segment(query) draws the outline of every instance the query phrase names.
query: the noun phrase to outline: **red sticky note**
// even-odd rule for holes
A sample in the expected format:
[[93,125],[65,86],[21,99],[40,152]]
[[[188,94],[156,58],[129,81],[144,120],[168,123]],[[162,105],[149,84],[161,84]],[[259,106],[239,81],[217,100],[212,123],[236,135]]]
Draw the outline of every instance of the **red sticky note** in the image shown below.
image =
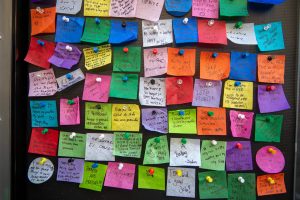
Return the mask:
[[[50,57],[54,54],[55,44],[54,42],[51,42],[43,40],[33,37],[31,37],[31,40],[28,52],[26,56],[25,61],[32,64],[42,68],[46,69],[50,68],[50,64],[48,61]],[[44,44],[43,45],[39,44],[39,42]]]
[[32,130],[29,148],[28,151],[30,153],[45,155],[50,156],[56,156],[57,154],[57,150],[59,134],[58,130],[39,128],[32,128]]
[[166,87],[167,105],[180,104],[191,103],[193,98],[193,77],[167,77],[166,80]]
[[[280,173],[278,174],[270,174],[259,176],[257,176],[257,192],[258,196],[270,195],[286,193],[286,188],[284,178],[284,173]],[[273,182],[273,183],[270,182],[274,181]]]
[[198,39],[199,43],[216,44],[220,44],[227,45],[226,27],[226,23],[225,21],[211,20],[206,20],[202,19],[204,20],[198,20]]

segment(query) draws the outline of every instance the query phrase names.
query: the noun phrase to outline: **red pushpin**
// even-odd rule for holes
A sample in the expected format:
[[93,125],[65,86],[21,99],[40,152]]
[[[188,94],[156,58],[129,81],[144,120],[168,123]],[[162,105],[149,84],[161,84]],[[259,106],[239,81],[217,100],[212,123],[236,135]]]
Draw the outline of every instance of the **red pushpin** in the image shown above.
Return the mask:
[[152,168],[151,167],[148,171],[148,172],[152,177],[154,173],[154,169]]
[[240,143],[236,143],[236,148],[241,149],[242,149],[242,144]]
[[124,53],[128,53],[129,49],[126,47],[124,47],[123,50]]
[[277,88],[275,86],[266,86],[266,91],[273,91]]
[[155,48],[154,50],[153,48],[153,54],[155,54],[155,56],[158,52],[159,51]]

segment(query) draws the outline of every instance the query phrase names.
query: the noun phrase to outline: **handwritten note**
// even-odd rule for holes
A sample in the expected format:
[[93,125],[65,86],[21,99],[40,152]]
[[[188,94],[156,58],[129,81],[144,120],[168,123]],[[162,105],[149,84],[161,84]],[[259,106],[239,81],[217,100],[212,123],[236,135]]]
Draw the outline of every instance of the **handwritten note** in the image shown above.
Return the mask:
[[30,101],[30,102],[31,115],[32,127],[58,127],[57,114],[56,101],[54,100],[47,100],[45,101]]
[[41,158],[37,158],[32,161],[28,168],[27,176],[29,181],[34,184],[39,184],[43,183],[47,181],[52,177],[54,170],[54,166],[51,160],[47,159],[42,166],[40,163],[40,162],[43,158],[39,157]]
[[[256,200],[256,186],[255,173],[237,173],[233,174],[228,174],[228,198],[232,200],[237,200],[241,199],[246,200]],[[243,183],[242,184],[239,180],[238,182],[239,177],[241,177],[246,181]]]
[[168,116],[167,109],[165,108],[149,108],[145,109],[142,109],[142,124],[146,130],[153,131],[161,133],[168,133]]
[[271,83],[275,83],[284,84],[284,80],[285,60],[285,55],[265,55],[259,54],[257,58],[258,68],[258,81],[260,82]]
[[196,17],[207,18],[218,18],[219,16],[219,1],[217,0],[193,0],[192,5],[192,16]]
[[[82,17],[74,17],[68,16],[68,17],[61,15],[57,15],[56,22],[56,29],[55,42],[75,43],[80,43],[81,38],[84,24],[85,19]],[[63,20],[67,18],[69,21]]]
[[[256,156],[256,162],[258,167],[263,171],[267,173],[277,173],[281,172],[284,168],[285,164],[285,160],[284,156],[280,150],[276,147],[272,146],[265,146],[263,147],[257,151]],[[276,153],[275,154],[268,152],[271,150]]]
[[168,53],[167,48],[158,48],[154,49],[144,49],[144,76],[147,77],[157,76],[165,74],[167,72],[168,58]]
[[[122,26],[123,22],[118,20],[111,20],[111,29],[110,33],[109,42],[111,44],[120,44],[129,42],[137,40],[138,36],[138,23],[133,21],[127,22],[125,22],[126,26],[124,27]],[[122,2],[122,0],[119,1]]]
[[[107,65],[111,63],[112,53],[112,52],[110,44],[106,44],[108,45],[104,45],[91,48],[85,48],[83,49],[85,60],[85,67],[89,70],[101,67]],[[97,52],[95,52],[95,48],[97,48]]]
[[53,69],[49,69],[47,70],[43,70],[29,73],[29,92],[28,96],[30,97],[39,96],[50,96],[54,95],[57,91],[57,85],[55,75]]
[[197,23],[197,19],[195,18],[186,18],[188,19],[187,23],[183,22],[184,19],[183,18],[179,18],[179,19],[174,18],[172,21],[173,23],[173,30],[176,44],[183,44],[188,43],[186,44],[197,43],[198,41],[198,36]]
[[151,21],[158,21],[160,17],[164,3],[164,0],[153,0],[151,1],[137,0],[137,6],[136,13],[135,17]]
[[[226,171],[242,171],[253,170],[252,157],[251,146],[251,142],[249,141],[229,141],[227,142],[226,159]],[[241,145],[238,149],[237,145]]]
[[[141,62],[141,47],[135,46],[130,46],[128,47],[114,47],[113,60],[113,71],[116,72],[140,72]],[[126,53],[124,50],[124,48],[128,50]]]
[[135,17],[137,2],[137,0],[130,0],[126,1],[120,0],[111,0],[110,8],[109,12],[109,16],[114,17],[124,17],[128,18],[131,17]]
[[283,115],[263,115],[257,114],[255,118],[255,141],[272,142],[280,142],[280,138],[281,134],[283,119]]
[[218,44],[227,45],[226,28],[226,22],[224,21],[218,21],[214,20],[213,24],[210,26],[209,24],[208,26],[209,20],[198,20],[198,39],[199,43],[214,44]]
[[220,16],[232,17],[235,16],[248,16],[248,8],[247,10],[248,5],[248,1],[246,0],[233,1],[229,0],[220,0]]
[[226,23],[226,27],[227,37],[230,41],[236,44],[249,45],[257,45],[257,43],[254,28],[254,23],[243,23],[241,27],[237,28],[236,29],[235,23]]
[[86,134],[75,133],[76,135],[72,138],[70,137],[72,133],[70,132],[62,132],[61,130],[60,135],[59,142],[58,155],[58,156],[67,157],[85,158],[85,150],[86,138]]
[[196,109],[186,109],[182,110],[170,110],[168,113],[169,129],[169,133],[191,134],[195,134],[197,133],[196,120]]
[[163,78],[148,78],[140,77],[139,96],[139,100],[141,105],[152,106],[156,106],[165,107],[166,105],[166,98],[165,79]]
[[140,109],[138,105],[134,104],[113,104],[112,107],[112,130],[115,131],[139,131],[140,127]]
[[70,14],[76,14],[80,12],[82,4],[82,0],[75,0],[77,1],[71,0],[58,0],[56,3],[56,11],[57,13]]
[[169,163],[170,158],[169,157],[169,152],[168,141],[167,136],[163,135],[165,136],[154,137],[156,138],[151,138],[147,141],[145,151],[143,163],[144,165],[147,164],[158,164]]
[[217,141],[217,144],[215,145],[212,144],[212,141],[207,140],[203,140],[202,142],[201,151],[201,168],[205,169],[216,170],[220,171],[225,170],[225,166],[226,148],[226,142],[222,141]]
[[167,77],[166,80],[166,87],[167,105],[191,103],[193,99],[193,77],[189,76],[190,77]]
[[179,76],[193,76],[195,73],[195,67],[196,53],[196,49],[184,49],[184,53],[183,55],[179,54],[179,51],[182,49],[176,48],[168,48],[168,64],[167,73],[168,75]]
[[83,73],[80,68],[77,69],[71,72],[56,79],[58,86],[58,90],[59,92],[64,90],[69,87],[85,79],[85,77]]
[[138,74],[117,73],[112,73],[112,79],[110,88],[110,92],[109,96],[112,97],[116,98],[129,99],[137,99],[138,87]]
[[182,16],[188,13],[192,6],[192,0],[166,0],[165,3],[165,8],[166,10],[170,15],[178,17],[178,16]]
[[110,104],[101,104],[89,102],[86,102],[85,105],[85,129],[100,130],[111,130],[111,121],[112,105]]
[[77,183],[81,183],[83,178],[84,166],[84,160],[82,159],[63,158],[62,158],[58,158],[57,180],[58,181],[70,182]]
[[60,99],[60,125],[76,125],[80,124],[80,107],[79,103],[80,103],[79,97],[72,99]]
[[[160,190],[164,191],[165,189],[165,169],[163,168],[151,167],[139,165],[138,168],[138,188],[147,189]],[[152,169],[154,170],[154,173],[152,174],[151,175],[149,171]]]
[[83,180],[81,184],[78,186],[81,188],[83,188],[96,191],[102,191],[102,188],[107,168],[107,165],[100,164],[96,163],[97,167],[93,167],[95,166],[95,163],[91,162],[85,162],[84,165],[84,169]]
[[108,42],[110,33],[110,22],[109,20],[101,19],[99,23],[96,23],[96,18],[86,18],[85,26],[84,29],[83,34],[81,38],[81,41],[86,42],[98,44],[100,44]]
[[251,135],[254,112],[245,112],[230,110],[231,131],[233,137],[238,137],[248,139],[250,139]]
[[110,4],[110,0],[84,0],[84,16],[95,16],[108,17],[109,15]]
[[226,109],[224,108],[213,108],[201,107],[197,107],[197,125],[198,135],[226,135]]
[[30,9],[31,15],[31,35],[35,35],[43,33],[54,33],[55,31],[55,22],[56,8],[54,7],[51,7],[47,8],[42,8],[42,12],[36,9]]
[[141,157],[142,143],[142,134],[138,133],[119,132],[115,132],[114,135],[114,149],[113,154],[116,156],[128,157],[139,158]]
[[[257,192],[258,196],[272,195],[279,194],[287,193],[284,179],[284,173],[279,173],[277,174],[269,174],[265,175],[257,176]],[[272,178],[270,179],[274,180],[275,184],[270,184],[268,180],[268,178]]]

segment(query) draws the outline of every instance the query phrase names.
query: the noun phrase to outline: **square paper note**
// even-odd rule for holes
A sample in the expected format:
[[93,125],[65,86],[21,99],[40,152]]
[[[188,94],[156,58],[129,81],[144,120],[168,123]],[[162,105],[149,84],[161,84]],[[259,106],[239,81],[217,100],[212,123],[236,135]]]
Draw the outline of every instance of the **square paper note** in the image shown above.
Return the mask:
[[252,157],[251,146],[251,142],[249,141],[229,141],[227,142],[226,159],[226,171],[242,171],[253,170]]
[[222,141],[216,141],[217,142],[216,144],[214,143],[215,141],[203,140],[202,142],[201,151],[201,168],[205,169],[216,170],[220,171],[225,170],[225,166],[226,148],[226,142]]
[[169,120],[168,118],[169,124],[169,133],[189,134],[195,134],[197,133],[196,120],[196,109],[185,109],[183,110],[170,110],[168,113]]
[[[164,191],[165,189],[165,169],[163,168],[161,168],[146,166],[139,165],[138,168],[138,188],[147,189],[160,190]],[[154,169],[154,173],[152,172]]]
[[57,113],[56,102],[55,100],[48,100],[44,101],[30,101],[31,115],[32,127],[58,127]]
[[141,105],[150,106],[154,106],[165,107],[166,105],[166,96],[165,79],[163,78],[148,78],[140,77],[139,97],[139,100]]
[[281,131],[282,127],[283,119],[283,115],[263,115],[257,114],[255,120],[255,141],[270,142],[280,142]]
[[197,125],[198,135],[225,135],[227,134],[226,125],[226,109],[224,108],[214,108],[198,107],[197,110]]

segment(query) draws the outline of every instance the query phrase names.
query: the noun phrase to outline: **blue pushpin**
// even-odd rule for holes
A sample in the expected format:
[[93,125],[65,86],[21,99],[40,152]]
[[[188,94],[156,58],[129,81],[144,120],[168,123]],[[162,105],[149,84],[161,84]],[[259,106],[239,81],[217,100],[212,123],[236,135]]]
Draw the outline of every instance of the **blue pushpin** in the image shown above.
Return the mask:
[[94,169],[98,167],[98,163],[93,163],[92,166],[93,170]]
[[37,42],[40,46],[44,46],[45,44],[46,43],[40,40],[37,41]]
[[95,18],[95,22],[96,24],[100,24],[100,19],[99,18]]
[[216,58],[218,55],[218,53],[214,52],[212,55],[213,58]]
[[46,105],[46,103],[44,102],[40,102],[39,105],[41,107],[45,107]]
[[128,77],[127,76],[123,76],[122,79],[123,82],[127,82],[128,81]]
[[184,110],[180,110],[179,113],[180,116],[184,116],[185,113]]
[[184,49],[180,49],[178,53],[180,54],[178,55],[183,55],[184,53]]
[[94,47],[93,49],[94,53],[98,53],[99,50],[98,47]]
[[69,80],[73,78],[73,75],[69,73],[67,75],[66,73],[66,78]]
[[246,58],[249,54],[247,53],[242,53],[242,58]]
[[241,82],[237,81],[234,83],[234,86],[240,86],[241,84]]

